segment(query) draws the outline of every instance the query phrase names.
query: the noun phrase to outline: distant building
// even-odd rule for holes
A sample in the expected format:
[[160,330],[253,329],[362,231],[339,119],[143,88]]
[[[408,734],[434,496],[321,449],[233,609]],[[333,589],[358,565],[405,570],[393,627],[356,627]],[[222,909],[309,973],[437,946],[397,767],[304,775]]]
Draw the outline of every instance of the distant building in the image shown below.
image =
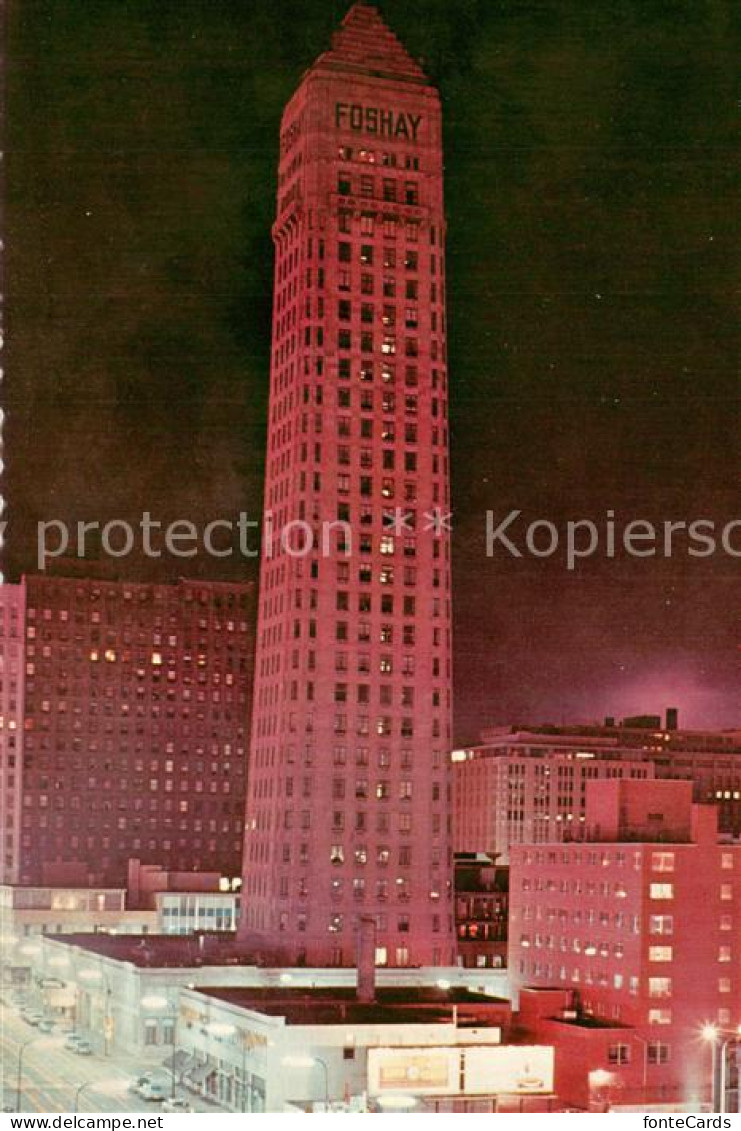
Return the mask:
[[482,743],[453,751],[454,844],[456,852],[494,852],[506,863],[510,845],[525,842],[579,839],[584,829],[586,784],[593,779],[679,779],[692,780],[694,801],[717,805],[720,831],[741,837],[741,731],[696,732],[673,729],[677,713],[669,709],[667,727],[652,727],[658,716],[644,716],[619,723],[607,719],[605,726],[583,725],[490,728],[482,732]]
[[253,590],[250,585],[181,581],[170,586],[43,576],[29,576],[18,586],[0,586],[3,700],[8,699],[0,730],[3,796],[0,800],[5,831],[3,878],[22,885],[125,886],[130,857],[184,871],[208,869],[230,877],[240,875],[253,650],[252,613]]
[[307,71],[283,113],[274,240],[276,252],[265,510],[273,516],[275,536],[263,542],[241,930],[245,944],[290,961],[352,965],[358,918],[371,914],[377,924],[377,962],[389,966],[451,963],[455,954],[450,815],[451,621],[444,210],[440,95],[372,6],[355,3],[326,51]]
[[158,927],[162,934],[187,935],[196,932],[235,932],[239,922],[240,896],[233,892],[158,892],[155,897],[155,905],[157,913]]
[[[220,889],[220,877],[192,873],[178,874],[158,873],[156,878],[167,882],[162,886],[152,885],[148,890],[92,887],[0,885],[0,923],[2,930],[0,961],[4,980],[17,985],[28,983],[43,940],[47,936],[98,934],[135,936],[164,935],[195,935],[199,933],[234,933],[239,922],[239,892]],[[151,871],[146,869],[147,877],[151,879]],[[198,887],[199,878],[204,886]]]
[[717,836],[717,807],[692,803],[692,783],[680,781],[653,782],[649,788],[635,780],[591,781],[587,788],[587,818],[584,842],[517,845],[511,851],[509,970],[514,1000],[521,999],[523,1022],[536,1037],[556,1043],[558,1092],[567,1101],[582,1106],[594,1103],[586,1070],[608,1105],[708,1101],[710,1085],[710,1050],[700,1039],[702,1025],[711,1023],[734,1032],[741,1016],[741,845]]
[[0,923],[2,927],[0,958],[3,982],[20,986],[29,984],[35,962],[41,953],[43,939],[47,936],[83,933],[104,933],[140,935],[159,930],[157,909],[132,911],[126,908],[126,894],[123,889],[54,887],[23,887],[0,885]]
[[154,908],[157,893],[170,892],[205,893],[231,889],[239,886],[239,879],[234,883],[224,878],[219,872],[205,871],[185,871],[166,869],[155,863],[144,864],[140,859],[129,859],[127,871],[127,906],[132,907]]
[[597,779],[625,778],[646,781],[654,777],[654,765],[635,753],[586,743],[561,744],[557,739],[522,732],[502,736],[499,741],[453,752],[453,828],[456,853],[487,852],[507,864],[513,845],[577,838],[581,835],[586,817],[586,788],[588,782]]
[[507,963],[509,869],[485,854],[456,854],[455,863],[455,921],[459,964],[466,968],[502,968]]
[[169,935],[188,935],[198,932],[234,932],[238,924],[240,904],[239,889],[242,879],[232,882],[216,873],[167,871],[154,865],[143,865],[137,860],[130,860],[128,872],[127,905],[130,909],[144,908],[156,911],[158,933]]

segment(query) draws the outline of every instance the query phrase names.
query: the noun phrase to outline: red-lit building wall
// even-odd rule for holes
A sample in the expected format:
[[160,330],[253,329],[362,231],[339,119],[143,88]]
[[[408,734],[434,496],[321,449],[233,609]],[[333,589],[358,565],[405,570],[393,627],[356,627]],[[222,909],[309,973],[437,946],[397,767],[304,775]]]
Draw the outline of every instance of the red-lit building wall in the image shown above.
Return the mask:
[[66,882],[125,885],[129,858],[175,870],[208,870],[232,876],[240,874],[253,645],[252,586],[182,581],[174,585],[153,585],[29,575],[26,581],[24,644],[25,691],[21,829],[15,866],[19,883]]
[[[376,917],[378,963],[392,965],[451,963],[454,956],[449,762],[451,702],[449,507],[443,184],[439,96],[373,9],[360,3],[351,10],[332,46],[307,73],[283,114],[275,243],[275,281],[265,509],[272,517],[276,536],[263,547],[246,835],[242,939],[296,961],[348,965],[354,962],[358,915]],[[308,523],[316,536],[313,550],[301,557],[289,554],[280,534],[293,522]]]
[[[601,1023],[628,1027],[626,1063],[591,1063],[590,1068],[612,1072],[615,1087],[635,1090],[636,1063],[646,1072],[647,1100],[654,1098],[690,1100],[702,1097],[709,1088],[708,1051],[699,1036],[703,1023],[735,1027],[741,1020],[739,969],[741,926],[741,846],[719,843],[707,810],[693,815],[694,842],[631,840],[628,825],[623,842],[596,841],[567,845],[519,846],[512,851],[511,865],[509,966],[515,995],[524,987],[560,987],[570,991],[578,1013]],[[677,820],[675,783],[668,783],[667,825]],[[661,810],[661,789],[655,783],[651,789],[653,814]]]

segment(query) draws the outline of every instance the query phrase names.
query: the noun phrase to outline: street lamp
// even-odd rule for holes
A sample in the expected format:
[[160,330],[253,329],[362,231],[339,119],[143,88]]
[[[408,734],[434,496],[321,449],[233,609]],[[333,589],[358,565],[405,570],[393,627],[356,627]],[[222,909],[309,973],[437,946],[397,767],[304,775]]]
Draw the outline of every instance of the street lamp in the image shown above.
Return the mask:
[[86,982],[97,982],[102,981],[104,997],[103,1019],[104,1053],[106,1057],[110,1056],[110,1044],[113,1028],[113,1022],[110,1010],[111,989],[107,974],[100,969],[91,967],[87,967],[79,971],[79,978]]
[[290,1055],[283,1058],[282,1063],[288,1067],[303,1068],[312,1068],[318,1065],[322,1068],[324,1077],[325,1091],[325,1102],[328,1110],[330,1105],[329,1080],[328,1067],[325,1061],[317,1056]]
[[75,1092],[73,1106],[73,1113],[76,1114],[79,1112],[79,1101],[84,1090],[92,1085],[95,1081],[87,1081],[78,1086]]
[[79,1111],[79,1102],[82,1095],[88,1088],[94,1087],[94,1089],[104,1095],[117,1096],[125,1094],[128,1089],[127,1081],[120,1078],[113,1078],[109,1080],[89,1080],[79,1085],[76,1089],[74,1097],[73,1112],[76,1115]]
[[[712,1079],[711,1096],[711,1107],[713,1112],[726,1113],[726,1101],[728,1066],[728,1051],[730,1044],[741,1042],[741,1025],[734,1029],[723,1028],[712,1023],[707,1023],[702,1026],[701,1035],[702,1039],[711,1044],[712,1051],[711,1074]],[[720,1059],[720,1072],[718,1072],[718,1059]]]
[[33,1036],[28,1039],[19,1046],[18,1055],[16,1081],[16,1101],[15,1108],[16,1112],[21,1112],[21,1106],[22,1078],[24,1055],[27,1048],[33,1044],[37,1044],[43,1047],[60,1047],[62,1043],[59,1038],[46,1038],[37,1036]]

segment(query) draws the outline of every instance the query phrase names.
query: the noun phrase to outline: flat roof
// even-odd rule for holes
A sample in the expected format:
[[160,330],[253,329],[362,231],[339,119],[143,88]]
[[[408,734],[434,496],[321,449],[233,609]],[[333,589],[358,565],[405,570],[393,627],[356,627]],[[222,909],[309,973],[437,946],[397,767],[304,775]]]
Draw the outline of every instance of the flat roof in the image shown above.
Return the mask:
[[629,1031],[635,1028],[617,1020],[613,1021],[585,1014],[572,1018],[560,1016],[552,1016],[544,1019],[554,1023],[577,1029],[600,1030],[613,1030]]
[[437,987],[384,987],[376,987],[376,1000],[370,1003],[358,1002],[355,987],[298,987],[291,989],[271,987],[200,987],[192,992],[241,1008],[277,1017],[285,1017],[289,1025],[375,1024],[457,1024],[458,1028],[472,1027],[485,1028],[502,1026],[503,1012],[510,1013],[509,1001],[459,987],[443,990]]
[[209,966],[237,965],[254,966],[260,964],[254,952],[246,952],[237,945],[235,932],[196,932],[191,935],[159,935],[153,934],[135,935],[85,932],[45,936],[63,944],[72,946],[116,961],[127,962],[142,968],[187,968]]

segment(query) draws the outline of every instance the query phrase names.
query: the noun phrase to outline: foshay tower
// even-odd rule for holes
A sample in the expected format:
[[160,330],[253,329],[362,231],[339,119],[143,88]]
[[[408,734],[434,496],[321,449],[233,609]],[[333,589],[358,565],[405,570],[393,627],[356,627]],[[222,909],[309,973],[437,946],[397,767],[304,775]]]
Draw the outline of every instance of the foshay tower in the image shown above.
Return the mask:
[[359,917],[375,920],[378,965],[448,964],[453,960],[450,805],[451,625],[443,181],[440,102],[436,91],[372,6],[354,5],[326,51],[307,72],[283,114],[274,243],[276,254],[265,508],[274,529],[263,548],[244,864],[242,939],[287,962],[353,965]]

